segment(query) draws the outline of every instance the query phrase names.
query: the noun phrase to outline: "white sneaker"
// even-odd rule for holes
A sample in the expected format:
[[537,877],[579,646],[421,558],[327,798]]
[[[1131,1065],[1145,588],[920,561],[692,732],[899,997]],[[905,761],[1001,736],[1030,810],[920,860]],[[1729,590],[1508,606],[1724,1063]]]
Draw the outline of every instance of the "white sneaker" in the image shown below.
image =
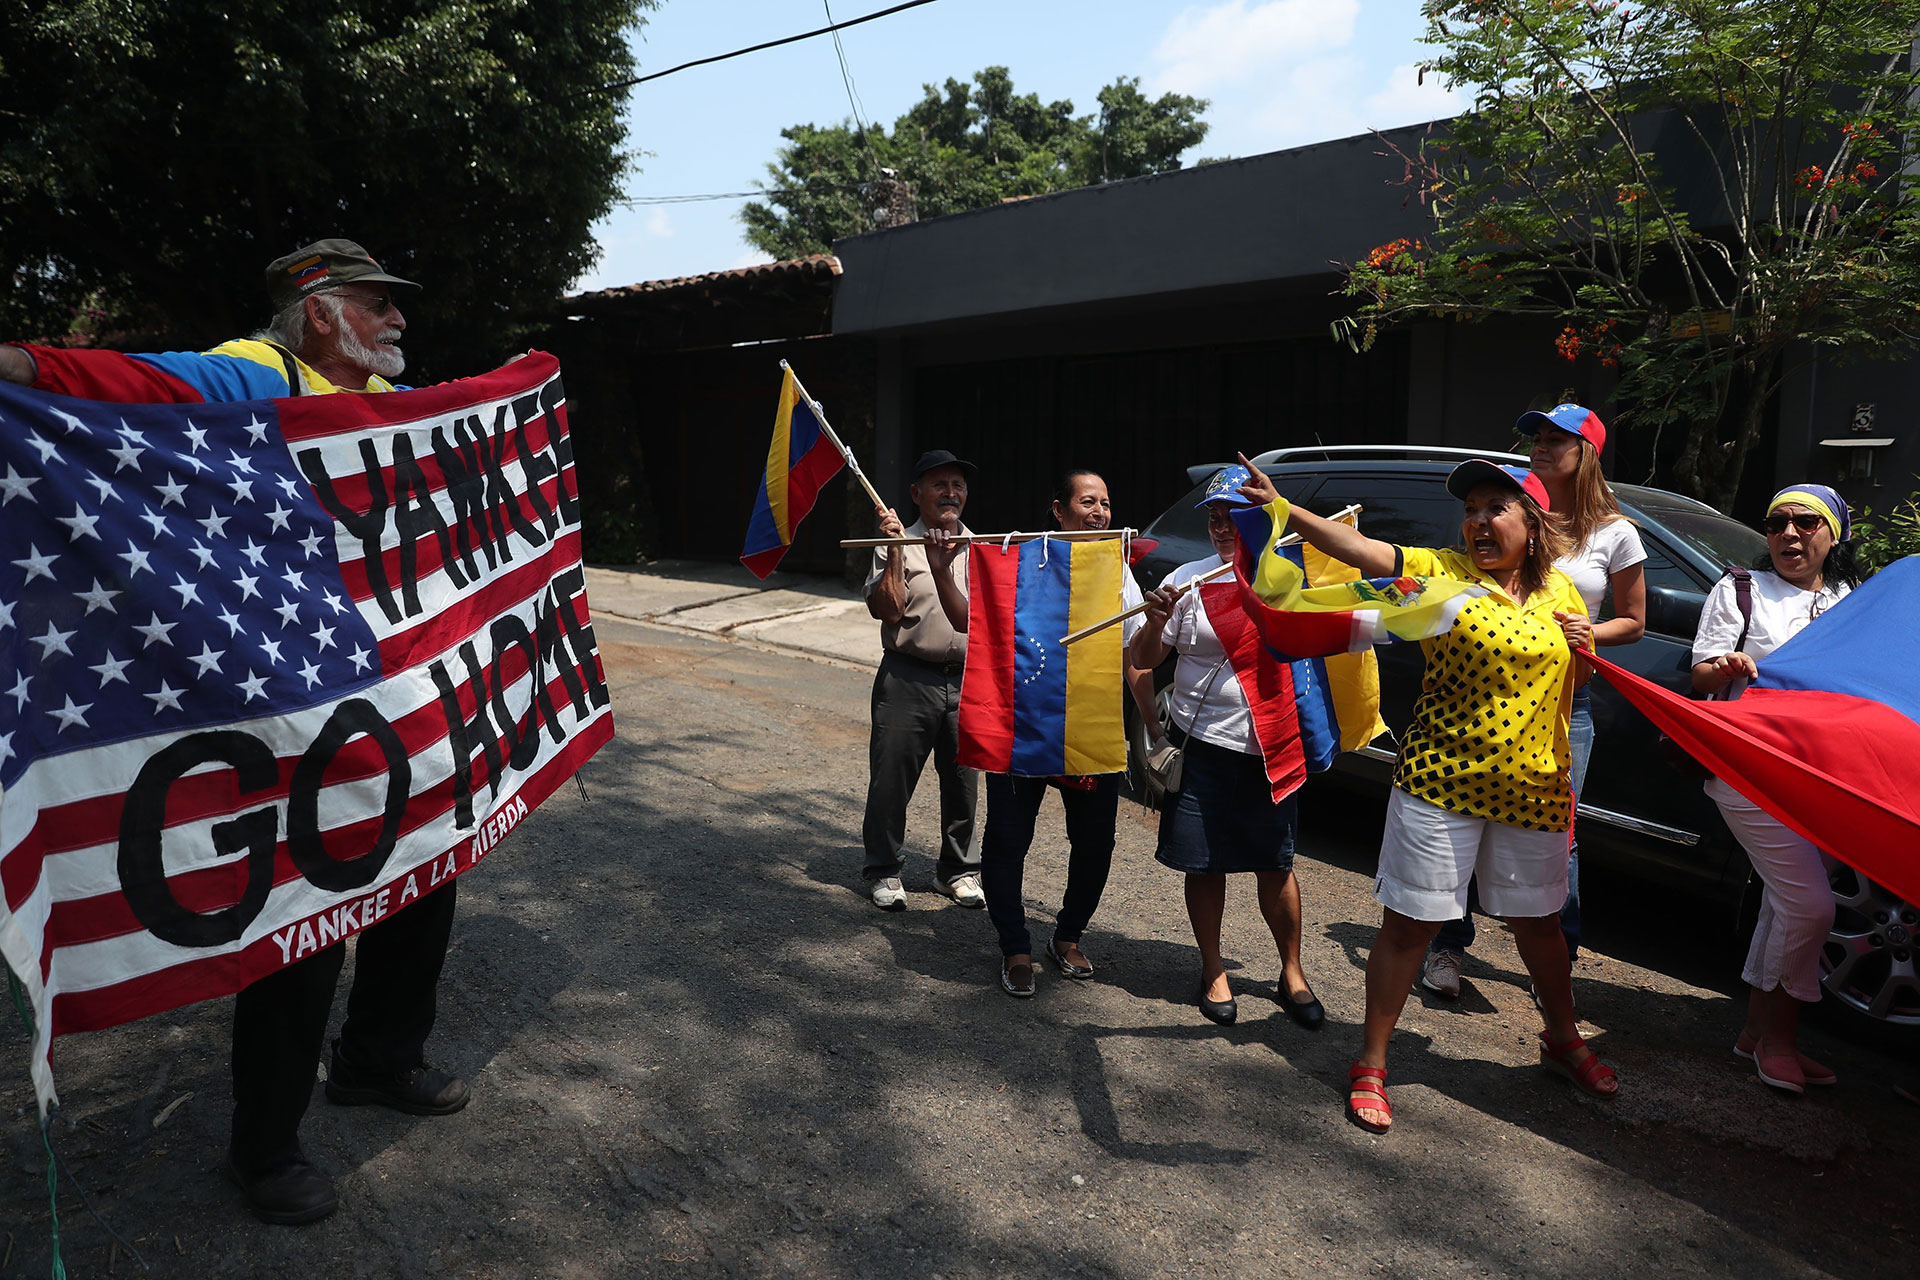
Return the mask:
[[1420,981],[1422,986],[1446,1000],[1457,999],[1460,993],[1461,965],[1462,956],[1459,952],[1444,949],[1430,952],[1426,959]]
[[887,877],[873,881],[870,894],[871,900],[877,908],[889,911],[905,911],[907,904],[906,894],[901,881],[898,877]]
[[961,875],[950,882],[936,882],[939,891],[952,899],[960,906],[975,909],[984,908],[986,901],[977,873]]

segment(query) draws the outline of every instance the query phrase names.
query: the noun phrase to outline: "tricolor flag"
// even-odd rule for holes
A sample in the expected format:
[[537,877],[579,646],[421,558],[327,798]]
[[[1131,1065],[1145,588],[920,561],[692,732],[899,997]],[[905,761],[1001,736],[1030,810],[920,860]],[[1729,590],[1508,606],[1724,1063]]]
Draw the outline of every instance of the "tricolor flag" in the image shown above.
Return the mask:
[[829,437],[790,369],[785,369],[766,466],[750,520],[741,560],[761,580],[774,571],[792,544],[798,526],[812,508],[820,490],[843,466],[846,460]]
[[613,735],[609,700],[584,592],[577,490],[557,361],[537,353],[484,376],[416,391],[213,403],[114,403],[50,396],[0,384],[0,955],[25,986],[35,1012],[34,1080],[43,1111],[54,1101],[49,1041],[226,994],[382,919],[474,864]]
[[1040,540],[1009,546],[973,542],[967,571],[970,599],[968,641],[959,720],[959,764],[989,772],[1041,777],[1111,773],[1125,770],[1121,628],[1116,626],[1067,647],[1061,637],[1113,615],[1118,609],[1125,571],[1119,539],[1066,542]]
[[1316,657],[1362,651],[1378,643],[1419,640],[1447,633],[1462,608],[1472,599],[1487,594],[1486,586],[1444,578],[1359,578],[1322,585],[1308,583],[1299,550],[1275,546],[1285,530],[1291,506],[1283,498],[1266,507],[1235,510],[1234,517],[1239,542],[1234,571],[1244,605],[1263,642],[1284,658]]
[[1589,654],[1597,670],[1656,725],[1716,775],[1786,825],[1909,903],[1920,903],[1920,787],[1916,787],[1916,761],[1920,761],[1920,555],[1898,561],[1862,584],[1759,663],[1759,679],[1733,701],[1693,701]]

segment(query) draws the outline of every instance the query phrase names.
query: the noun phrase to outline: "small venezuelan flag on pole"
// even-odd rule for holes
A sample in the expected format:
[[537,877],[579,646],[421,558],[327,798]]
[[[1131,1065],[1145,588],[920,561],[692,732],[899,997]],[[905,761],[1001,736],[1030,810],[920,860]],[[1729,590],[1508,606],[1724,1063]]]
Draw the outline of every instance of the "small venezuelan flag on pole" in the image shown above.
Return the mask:
[[959,717],[959,764],[990,772],[1043,777],[1121,772],[1126,765],[1123,701],[1121,630],[1116,627],[1066,647],[1060,638],[1111,615],[1121,598],[1123,563],[1119,539],[1068,543],[1038,540],[1011,546],[974,542],[967,569],[970,600],[967,656]]
[[765,471],[750,521],[741,558],[750,571],[763,580],[776,568],[792,544],[796,529],[812,508],[821,489],[848,461],[836,437],[816,412],[793,372],[783,364],[783,379]]

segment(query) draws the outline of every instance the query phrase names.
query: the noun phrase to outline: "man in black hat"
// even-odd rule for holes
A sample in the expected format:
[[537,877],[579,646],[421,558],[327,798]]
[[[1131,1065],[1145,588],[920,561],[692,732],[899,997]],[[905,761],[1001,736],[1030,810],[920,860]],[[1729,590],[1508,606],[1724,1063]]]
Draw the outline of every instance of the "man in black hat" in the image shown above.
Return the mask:
[[973,834],[979,773],[957,765],[959,700],[967,637],[950,623],[948,615],[966,616],[966,568],[963,545],[945,539],[967,531],[961,519],[975,467],[945,450],[932,450],[918,459],[910,494],[921,518],[905,528],[893,508],[878,512],[882,537],[929,537],[929,544],[876,548],[865,590],[870,614],[882,622],[883,658],[873,686],[869,789],[863,826],[864,872],[874,904],[884,910],[904,910],[907,901],[900,877],[907,807],[930,752],[940,782],[942,841],[935,874],[938,890],[970,909],[985,907]]
[[[313,243],[268,265],[266,286],[277,313],[267,330],[207,351],[144,355],[0,345],[0,376],[58,393],[103,400],[185,402],[246,400],[311,394],[391,392],[405,362],[397,344],[406,324],[392,290],[419,286],[387,273],[355,242],[333,238]],[[337,1207],[331,1179],[304,1156],[297,1132],[308,1105],[346,944],[337,943],[249,985],[236,996],[232,1056],[234,1110],[229,1169],[255,1215],[270,1224],[299,1224],[324,1218]],[[450,937],[458,881],[452,880],[357,935],[356,970],[341,1036],[333,1049],[325,1088],[330,1100],[343,1105],[379,1104],[412,1114],[445,1115],[465,1107],[471,1093],[463,1080],[425,1065],[423,1048],[436,1016],[438,981]]]

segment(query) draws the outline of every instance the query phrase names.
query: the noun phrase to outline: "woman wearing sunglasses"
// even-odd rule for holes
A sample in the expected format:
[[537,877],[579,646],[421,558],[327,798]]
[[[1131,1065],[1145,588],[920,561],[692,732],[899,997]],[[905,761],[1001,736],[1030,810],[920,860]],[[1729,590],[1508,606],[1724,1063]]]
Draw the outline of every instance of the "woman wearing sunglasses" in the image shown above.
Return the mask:
[[[1833,1085],[1835,1073],[1797,1050],[1797,1024],[1801,1005],[1820,999],[1820,953],[1836,914],[1823,853],[1716,777],[1704,784],[1766,887],[1742,978],[1751,988],[1746,1021],[1733,1049],[1737,1056],[1754,1061],[1762,1082],[1797,1095],[1808,1085]],[[1693,690],[1708,696],[1736,696],[1757,673],[1757,662],[1792,637],[1860,582],[1846,502],[1832,488],[1798,483],[1773,497],[1763,524],[1769,552],[1752,567],[1744,611],[1734,574],[1719,581],[1704,604],[1693,648]]]
[[[1593,646],[1625,645],[1638,640],[1645,631],[1646,599],[1643,564],[1647,556],[1634,524],[1624,516],[1602,472],[1600,457],[1606,438],[1606,427],[1595,413],[1580,404],[1565,403],[1524,413],[1515,425],[1528,447],[1531,471],[1542,482],[1573,549],[1554,562],[1575,584],[1590,618],[1599,619],[1602,602],[1611,590],[1615,616],[1592,624],[1591,639]],[[1462,959],[1476,936],[1471,911],[1441,927],[1424,964],[1420,984],[1446,1000],[1459,997]],[[1576,805],[1582,791],[1594,737],[1589,690],[1583,684],[1574,694],[1569,725],[1572,788]],[[1571,961],[1578,958],[1581,923],[1576,836],[1570,843],[1567,897],[1560,910],[1560,927]]]

